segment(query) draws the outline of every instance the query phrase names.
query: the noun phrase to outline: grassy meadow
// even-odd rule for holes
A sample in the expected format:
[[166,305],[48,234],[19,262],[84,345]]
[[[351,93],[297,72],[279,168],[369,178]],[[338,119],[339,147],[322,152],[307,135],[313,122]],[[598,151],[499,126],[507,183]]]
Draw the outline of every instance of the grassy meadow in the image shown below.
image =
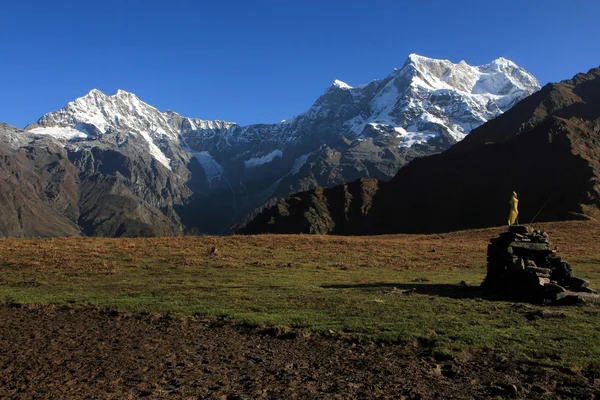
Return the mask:
[[[432,235],[401,235],[358,237],[299,235],[278,235],[125,239],[82,238],[30,239],[0,239],[0,301],[8,304],[90,306],[126,313],[168,314],[177,317],[224,318],[237,323],[260,327],[270,327],[303,335],[322,334],[365,340],[398,341],[430,346],[433,351],[456,358],[477,351],[492,351],[500,356],[576,368],[582,368],[600,359],[600,307],[589,305],[554,307],[501,301],[479,296],[477,290],[459,284],[462,280],[477,285],[484,279],[487,241],[505,229],[493,228]],[[600,288],[600,222],[537,223],[535,228],[547,231],[559,254],[573,265],[575,274],[591,281],[594,288]]]

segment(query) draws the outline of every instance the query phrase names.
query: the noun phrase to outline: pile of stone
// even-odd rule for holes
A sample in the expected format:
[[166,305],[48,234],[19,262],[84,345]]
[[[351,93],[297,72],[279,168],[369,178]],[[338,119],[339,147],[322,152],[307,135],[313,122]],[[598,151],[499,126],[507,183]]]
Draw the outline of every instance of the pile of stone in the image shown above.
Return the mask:
[[487,274],[482,286],[487,290],[499,292],[514,298],[551,303],[575,301],[585,301],[600,302],[600,296],[589,286],[589,282],[574,275],[570,264],[559,257],[555,250],[551,250],[548,234],[525,225],[509,226],[509,231],[503,233],[497,238],[491,239],[487,253]]

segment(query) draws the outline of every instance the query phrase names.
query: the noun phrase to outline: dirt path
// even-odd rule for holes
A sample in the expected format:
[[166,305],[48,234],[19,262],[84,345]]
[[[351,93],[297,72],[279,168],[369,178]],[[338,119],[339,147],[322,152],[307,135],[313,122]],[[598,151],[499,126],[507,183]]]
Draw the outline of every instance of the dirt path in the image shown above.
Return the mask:
[[555,370],[540,365],[510,364],[496,360],[492,355],[481,354],[468,360],[437,360],[425,350],[406,345],[358,343],[323,337],[283,338],[225,324],[209,326],[201,321],[137,316],[129,317],[109,314],[90,309],[57,309],[50,307],[27,308],[0,306],[0,399],[121,399],[126,398],[253,399],[257,398],[278,399],[383,399],[488,398],[502,395],[506,397],[516,389],[515,398],[600,398],[600,371]]

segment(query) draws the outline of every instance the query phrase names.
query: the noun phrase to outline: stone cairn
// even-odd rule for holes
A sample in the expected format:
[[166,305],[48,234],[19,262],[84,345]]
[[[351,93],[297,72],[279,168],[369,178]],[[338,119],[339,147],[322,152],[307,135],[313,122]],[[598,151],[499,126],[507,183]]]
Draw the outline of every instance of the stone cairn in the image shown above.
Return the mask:
[[555,251],[550,249],[548,234],[525,225],[509,226],[509,230],[490,240],[487,252],[487,274],[482,286],[486,290],[502,293],[510,297],[532,301],[550,303],[559,303],[590,301],[596,303],[600,301],[600,295],[595,294],[596,290],[590,289],[588,281],[574,276],[571,265],[560,258]]

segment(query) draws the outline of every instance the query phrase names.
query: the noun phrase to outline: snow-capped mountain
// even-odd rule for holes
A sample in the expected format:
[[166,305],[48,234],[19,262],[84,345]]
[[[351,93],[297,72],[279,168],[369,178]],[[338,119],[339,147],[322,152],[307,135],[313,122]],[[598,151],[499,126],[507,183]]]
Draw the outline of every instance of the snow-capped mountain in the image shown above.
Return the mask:
[[[503,58],[498,59],[489,64],[476,67],[470,66],[463,61],[455,65],[447,60],[437,60],[411,54],[402,69],[396,70],[383,81],[375,81],[365,86],[353,88],[338,81],[334,82],[335,86],[350,93],[355,103],[368,103],[368,113],[362,113],[344,124],[351,132],[362,135],[368,125],[380,133],[393,132],[401,139],[400,147],[409,147],[415,144],[424,144],[435,138],[444,137],[449,140],[459,141],[473,129],[507,110],[519,100],[539,89],[539,84],[533,76],[510,61]],[[373,92],[378,92],[373,96],[369,96]]]
[[[403,233],[428,233],[496,226],[506,223],[508,199],[514,190],[523,201],[519,204],[519,216],[522,220],[549,221],[583,219],[600,220],[600,68],[594,68],[586,73],[580,73],[568,80],[548,85],[515,105],[505,113],[474,130],[463,140],[441,154],[421,158],[400,169],[394,178],[386,182],[369,179],[363,179],[325,189],[316,189],[280,198],[274,206],[265,209],[243,228],[242,233],[305,233],[363,235]],[[509,86],[495,85],[502,94],[516,89]],[[471,78],[465,89],[477,87]]]
[[[120,90],[109,97],[96,89],[26,127],[28,142],[58,141],[78,170],[82,181],[116,179],[122,192],[153,209],[151,215],[160,214],[174,225],[172,230],[197,229],[201,231],[222,232],[252,210],[277,197],[318,186],[331,186],[363,177],[389,179],[406,163],[415,157],[439,152],[465,137],[471,130],[505,111],[522,98],[539,89],[539,84],[533,76],[510,61],[500,58],[488,64],[475,67],[466,64],[428,58],[411,54],[402,68],[394,70],[386,77],[354,88],[337,79],[306,112],[277,124],[258,124],[243,126],[234,123],[187,118],[170,111],[162,112],[138,99],[134,94]],[[106,234],[105,230],[90,227],[87,232]]]

